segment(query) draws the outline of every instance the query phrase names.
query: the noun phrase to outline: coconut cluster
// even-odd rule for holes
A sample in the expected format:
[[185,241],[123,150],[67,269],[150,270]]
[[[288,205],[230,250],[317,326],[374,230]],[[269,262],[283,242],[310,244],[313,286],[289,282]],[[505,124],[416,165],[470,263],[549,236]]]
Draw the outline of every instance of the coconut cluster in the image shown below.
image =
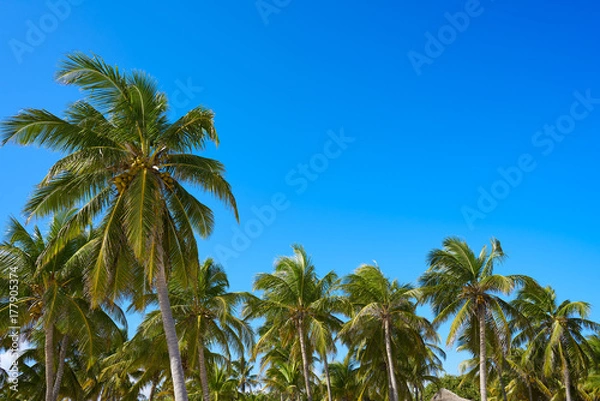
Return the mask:
[[152,165],[147,159],[140,157],[136,157],[130,165],[129,169],[120,174],[113,179],[115,185],[119,193],[124,192],[128,187],[138,172],[143,169],[150,169],[158,173],[165,185],[170,188],[174,187],[175,181],[168,172],[158,172],[158,168]]
[[175,181],[168,172],[164,172],[160,173],[160,175],[161,178],[167,187],[171,188],[174,186],[175,182]]
[[42,314],[42,306],[43,308],[42,302],[35,302],[29,309],[29,315],[34,318],[39,318]]
[[119,175],[114,178],[114,182],[120,194],[127,188],[134,178],[138,171],[144,168],[150,168],[151,166],[148,160],[142,157],[138,156],[132,161],[128,170]]
[[115,186],[116,186],[119,193],[121,193],[125,191],[133,179],[135,175],[135,172],[129,170],[115,177],[114,180]]

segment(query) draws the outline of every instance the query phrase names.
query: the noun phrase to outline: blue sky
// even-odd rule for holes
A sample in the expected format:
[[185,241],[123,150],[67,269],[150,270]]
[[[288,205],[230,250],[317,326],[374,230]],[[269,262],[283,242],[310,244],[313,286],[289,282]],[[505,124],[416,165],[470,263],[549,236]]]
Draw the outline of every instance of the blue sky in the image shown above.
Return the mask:
[[[213,237],[201,244],[201,257],[218,256],[228,270],[233,290],[247,290],[256,272],[270,270],[275,256],[290,253],[290,243],[303,243],[321,272],[333,269],[343,276],[362,263],[375,261],[392,277],[413,283],[425,268],[426,253],[452,234],[464,238],[477,250],[493,236],[501,240],[509,258],[498,272],[527,274],[555,287],[560,299],[586,300],[596,306],[591,317],[600,321],[599,279],[600,235],[598,159],[600,116],[600,60],[597,54],[600,7],[590,1],[466,1],[406,2],[382,0],[371,2],[325,2],[293,0],[173,2],[135,1],[115,4],[76,0],[37,2],[6,0],[0,18],[0,119],[27,107],[46,108],[57,113],[81,94],[52,80],[63,54],[76,50],[96,53],[123,69],[140,68],[155,76],[174,103],[173,118],[199,103],[214,110],[222,145],[206,153],[224,162],[240,206],[241,225],[218,204],[199,193],[216,210],[217,224]],[[0,148],[0,163],[4,190],[0,192],[0,225],[11,215],[19,215],[26,197],[58,156],[41,149],[9,147]],[[460,356],[450,355],[445,366],[454,373]]]

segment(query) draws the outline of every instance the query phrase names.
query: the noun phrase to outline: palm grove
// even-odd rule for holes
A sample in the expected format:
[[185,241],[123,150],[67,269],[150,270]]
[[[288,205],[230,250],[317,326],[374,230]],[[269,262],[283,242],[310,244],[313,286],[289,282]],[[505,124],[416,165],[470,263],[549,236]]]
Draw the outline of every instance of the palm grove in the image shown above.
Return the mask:
[[[210,236],[215,222],[211,210],[187,190],[195,187],[223,202],[237,216],[237,205],[221,162],[197,155],[209,143],[219,144],[211,111],[199,106],[173,122],[167,118],[168,101],[152,79],[142,72],[124,73],[95,56],[74,53],[66,58],[56,75],[59,82],[81,88],[86,98],[67,106],[63,118],[41,109],[26,109],[1,123],[2,144],[35,145],[59,152],[63,156],[44,176],[24,207],[26,215],[47,221],[48,227],[29,227],[12,218],[0,247],[0,351],[11,349],[10,305],[17,304],[22,348],[18,356],[19,376],[15,379],[8,370],[0,370],[0,400],[234,400],[423,401],[438,387],[454,383],[456,393],[477,387],[470,397],[485,400],[600,400],[600,325],[588,319],[590,304],[559,299],[553,290],[526,276],[504,276],[494,272],[505,256],[498,240],[476,253],[459,238],[448,238],[428,255],[428,267],[416,286],[389,279],[378,265],[362,265],[343,278],[332,271],[320,277],[304,247],[294,244],[290,255],[277,258],[273,272],[257,274],[252,292],[230,292],[226,272],[215,260],[198,258],[197,239]],[[436,328],[446,321],[450,326],[447,344],[469,352],[473,358],[462,363],[463,373],[458,379],[442,375],[443,351]],[[132,338],[127,338],[126,306],[131,311],[149,311]],[[433,322],[418,314],[417,306],[429,303],[435,315]],[[15,288],[14,272],[18,272],[18,295],[9,289]]]

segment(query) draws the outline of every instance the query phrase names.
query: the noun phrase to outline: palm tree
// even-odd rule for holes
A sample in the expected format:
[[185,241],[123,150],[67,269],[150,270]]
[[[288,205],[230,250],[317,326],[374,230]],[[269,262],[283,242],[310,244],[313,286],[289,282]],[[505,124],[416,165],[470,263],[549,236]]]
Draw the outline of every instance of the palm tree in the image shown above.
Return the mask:
[[552,398],[552,393],[543,381],[543,376],[537,373],[543,369],[536,363],[539,361],[533,361],[527,358],[524,348],[512,347],[509,356],[505,359],[514,377],[507,383],[507,391],[511,396],[512,399],[527,399],[530,401],[544,397],[548,399]]
[[588,341],[592,350],[592,359],[594,363],[593,369],[589,371],[587,377],[582,385],[582,390],[586,392],[587,396],[594,400],[600,400],[600,334],[596,334],[588,337]]
[[[488,350],[487,361],[487,366],[488,378],[494,383],[497,381],[499,391],[501,392],[503,401],[508,401],[505,382],[505,375],[507,364],[507,357],[510,353],[510,349],[513,332],[510,327],[487,318],[485,327],[486,333],[486,349]],[[478,319],[473,319],[465,326],[457,341],[458,344],[457,351],[468,351],[477,356],[479,352],[479,323]],[[464,371],[468,370],[468,374],[463,374],[463,380],[469,380],[474,381],[479,373],[479,362],[478,357],[464,361],[461,365]],[[513,325],[519,323],[521,316],[515,311],[511,310],[511,313],[514,318]]]
[[249,390],[249,393],[252,394],[252,388],[258,384],[258,375],[253,373],[254,369],[254,365],[248,362],[248,361],[242,353],[238,360],[232,362],[233,370],[233,374],[238,382],[238,386],[239,390],[242,395],[246,395],[246,390]]
[[11,387],[12,382],[8,381],[9,377],[9,371],[0,367],[0,399],[5,400],[23,401],[38,400],[45,400],[45,375],[43,351],[43,346],[34,348],[30,348],[19,352],[17,360],[20,372],[18,386],[18,391],[14,391]]
[[231,374],[232,372],[226,366],[215,364],[212,370],[209,383],[211,398],[214,401],[232,401],[236,399],[238,394],[237,389],[237,381]]
[[596,333],[600,332],[600,324],[587,319],[590,312],[590,305],[586,302],[565,300],[558,305],[555,291],[550,287],[542,287],[535,283],[529,283],[518,292],[517,297],[513,302],[514,306],[531,322],[531,327],[522,331],[515,340],[519,343],[528,342],[526,352],[526,359],[541,358],[543,371],[547,377],[551,377],[555,371],[560,371],[565,393],[565,400],[569,401],[573,399],[572,390],[575,386],[574,379],[578,375],[584,377],[593,363],[592,358],[594,351],[589,341],[585,336],[585,331],[590,330]]
[[442,349],[436,345],[438,340],[436,338],[436,344],[427,342],[424,352],[414,352],[410,354],[412,357],[408,366],[410,370],[408,373],[408,380],[414,389],[414,401],[422,401],[426,383],[437,383],[439,379],[439,375],[443,370],[443,364],[442,359],[445,359],[446,355]]
[[301,400],[302,377],[301,370],[301,363],[298,361],[292,360],[290,361],[281,361],[275,362],[267,369],[264,382],[267,389],[270,390],[270,394],[274,396],[279,396],[280,400],[299,401]]
[[313,400],[311,384],[311,363],[313,352],[309,339],[310,330],[316,333],[319,329],[321,338],[325,338],[329,329],[337,324],[339,320],[333,313],[340,308],[340,299],[332,294],[338,281],[334,272],[330,272],[320,279],[317,276],[314,265],[302,246],[298,245],[292,245],[294,255],[280,257],[275,261],[275,273],[262,273],[258,275],[254,283],[254,290],[263,291],[262,299],[255,299],[246,307],[245,314],[249,318],[264,317],[268,323],[268,328],[262,335],[257,344],[258,349],[264,344],[276,338],[286,344],[290,344],[295,341],[299,342],[306,395],[309,401]]
[[[138,332],[132,339],[123,344],[112,353],[101,360],[99,364],[99,370],[93,387],[90,391],[91,399],[130,401],[138,400],[143,387],[149,389],[149,401],[154,401],[159,385],[166,382],[168,377],[168,371],[163,368],[170,363],[166,347],[158,347],[154,338],[145,337]],[[153,352],[148,352],[149,348]]]
[[[213,215],[210,209],[189,193],[181,184],[186,183],[198,186],[223,201],[237,214],[236,204],[229,185],[223,177],[225,167],[217,161],[192,154],[193,150],[203,150],[209,141],[219,143],[213,123],[213,112],[201,107],[193,109],[171,124],[167,118],[168,105],[166,96],[158,91],[156,83],[143,72],[135,72],[125,75],[96,56],[75,53],[68,56],[57,74],[58,82],[77,86],[87,94],[86,99],[69,105],[63,119],[45,110],[26,109],[3,123],[1,129],[1,144],[12,142],[22,145],[37,145],[66,154],[50,170],[26,205],[26,213],[43,216],[61,209],[82,206],[61,234],[66,240],[74,228],[101,218],[100,236],[90,244],[87,250],[97,256],[87,275],[88,290],[95,304],[107,294],[116,299],[125,289],[143,291],[145,285],[156,288],[167,341],[176,401],[187,400],[181,357],[168,295],[167,280],[170,272],[182,279],[193,277],[197,269],[190,261],[197,252],[194,233],[207,237],[213,229]],[[135,278],[145,276],[145,282]]]
[[334,312],[339,312],[347,308],[347,302],[343,297],[335,294],[335,290],[339,287],[339,281],[334,275],[330,278],[335,281],[321,288],[325,291],[317,296],[323,304],[314,314],[309,326],[309,337],[312,349],[316,350],[323,365],[325,377],[325,382],[328,401],[333,401],[329,368],[328,356],[336,354],[335,336],[341,330],[343,322],[336,316]]
[[[175,279],[171,288],[171,299],[176,328],[182,339],[187,345],[186,350],[190,368],[198,367],[203,393],[204,401],[210,401],[209,380],[207,370],[206,352],[213,346],[217,346],[221,350],[225,352],[225,359],[231,360],[231,350],[242,356],[245,349],[250,349],[253,345],[253,333],[247,322],[235,316],[236,307],[247,301],[250,295],[246,293],[228,292],[229,283],[224,268],[209,258],[200,264],[199,271],[195,276],[195,282],[187,287],[182,287]],[[140,332],[142,336],[154,338],[156,347],[163,343],[156,335],[160,326],[160,314],[156,311],[148,314],[140,326]]]
[[[104,304],[102,309],[92,310],[83,287],[83,269],[88,260],[81,255],[82,251],[94,238],[91,232],[81,232],[69,241],[61,241],[59,234],[74,212],[64,212],[53,216],[46,237],[36,225],[31,233],[14,218],[10,219],[6,241],[0,245],[0,269],[3,273],[0,285],[3,291],[0,295],[0,315],[7,315],[0,320],[0,335],[5,335],[11,325],[9,316],[11,300],[8,293],[9,283],[17,281],[20,293],[14,302],[22,312],[19,316],[23,338],[33,344],[42,343],[45,378],[45,401],[54,401],[58,399],[64,374],[68,371],[67,358],[72,355],[71,349],[74,344],[87,361],[84,370],[90,368],[100,355],[101,351],[123,341],[122,333],[109,314],[121,324],[127,325],[123,312],[115,304]],[[19,280],[11,279],[14,275]]]
[[[387,375],[389,394],[390,401],[399,401],[398,368],[402,360],[407,361],[408,355],[427,351],[425,339],[436,339],[437,337],[432,325],[425,319],[416,315],[416,304],[413,300],[418,293],[409,285],[402,285],[396,280],[391,281],[386,277],[378,266],[368,265],[362,265],[344,279],[343,287],[354,310],[351,319],[341,331],[341,335],[352,340],[359,352],[359,360],[362,367],[377,361],[380,355],[384,355],[384,363]],[[368,369],[374,372],[378,369]]]
[[259,392],[251,394],[246,394],[241,396],[240,400],[245,401],[267,401],[272,400],[267,393],[263,392]]
[[361,393],[362,384],[359,378],[358,369],[355,363],[349,358],[345,358],[344,362],[335,362],[330,364],[331,384],[333,400],[338,401],[352,401],[357,399],[357,395]]
[[490,320],[501,322],[503,326],[508,327],[507,314],[511,313],[511,306],[498,296],[501,294],[510,294],[518,284],[528,280],[525,276],[505,276],[493,274],[494,266],[503,260],[505,256],[499,241],[495,239],[491,239],[491,252],[484,246],[478,256],[470,249],[467,243],[457,238],[450,237],[444,240],[442,249],[435,249],[430,252],[428,258],[429,267],[419,280],[423,291],[423,300],[431,302],[435,315],[434,324],[442,323],[455,314],[447,340],[448,345],[452,344],[465,328],[476,319],[479,330],[479,372],[481,401],[487,401],[487,382],[486,367],[487,355],[486,322]]

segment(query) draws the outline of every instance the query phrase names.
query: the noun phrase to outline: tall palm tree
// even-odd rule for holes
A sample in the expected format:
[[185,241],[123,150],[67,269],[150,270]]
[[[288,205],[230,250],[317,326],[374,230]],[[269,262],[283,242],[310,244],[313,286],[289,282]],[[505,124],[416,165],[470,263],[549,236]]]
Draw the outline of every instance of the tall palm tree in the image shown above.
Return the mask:
[[[241,356],[245,349],[250,349],[253,345],[253,333],[248,323],[236,316],[236,307],[247,301],[250,295],[246,293],[228,292],[229,283],[224,268],[209,258],[200,264],[199,271],[195,276],[195,282],[187,287],[182,287],[175,279],[171,288],[171,299],[176,328],[182,339],[187,345],[186,349],[187,357],[191,369],[198,367],[203,393],[204,401],[210,401],[210,394],[206,355],[209,349],[214,346],[225,353],[226,359],[230,360],[232,351]],[[156,312],[150,312],[140,326],[140,334],[153,338],[157,347],[164,343],[156,335],[160,326],[160,314]]]
[[[0,335],[5,335],[11,325],[9,315],[11,302],[21,310],[19,317],[23,339],[33,344],[42,343],[45,378],[45,401],[54,401],[58,399],[65,371],[68,371],[67,360],[72,354],[70,350],[75,344],[79,354],[87,360],[84,370],[90,368],[96,361],[102,350],[123,341],[122,333],[109,314],[121,324],[126,325],[125,314],[114,304],[104,304],[102,309],[92,310],[83,287],[83,270],[89,260],[81,256],[82,251],[94,238],[92,232],[81,232],[66,242],[58,235],[74,212],[63,212],[52,217],[46,237],[37,226],[30,232],[14,218],[10,220],[7,235],[7,241],[0,244],[0,269],[2,273],[0,299],[0,315],[7,315],[0,320]],[[14,303],[9,296],[8,291],[10,282],[17,282],[20,292]],[[56,242],[62,242],[59,248]]]
[[548,377],[552,376],[556,370],[561,372],[561,377],[564,387],[566,401],[573,400],[572,389],[576,387],[575,378],[587,375],[587,371],[593,364],[592,357],[594,351],[589,341],[585,336],[585,330],[600,333],[600,324],[587,319],[590,312],[590,305],[586,302],[566,300],[558,304],[555,291],[550,287],[542,287],[535,283],[529,283],[518,292],[517,297],[513,302],[514,306],[531,322],[531,328],[520,333],[516,340],[521,343],[527,341],[526,357],[530,359],[538,357],[543,361],[542,365],[544,374]]
[[327,395],[328,401],[333,401],[328,357],[337,353],[335,342],[337,334],[341,329],[343,324],[342,320],[337,317],[335,313],[347,309],[348,306],[345,298],[334,293],[339,286],[339,281],[336,277],[331,276],[335,281],[322,288],[324,291],[319,296],[323,305],[319,307],[319,311],[313,315],[308,329],[311,346],[318,354],[323,365]]
[[454,315],[447,340],[447,344],[451,345],[472,321],[476,319],[479,330],[479,372],[481,401],[487,401],[487,376],[486,366],[487,356],[486,321],[491,320],[501,322],[503,326],[508,327],[507,315],[510,315],[511,306],[498,295],[509,294],[520,284],[528,279],[523,276],[504,276],[492,273],[495,265],[502,261],[505,256],[499,240],[491,239],[491,252],[484,246],[478,256],[471,250],[467,243],[457,238],[450,237],[444,240],[442,249],[435,249],[430,252],[428,258],[429,269],[420,277],[424,300],[431,302],[435,315],[434,324],[442,323]]
[[167,280],[170,272],[182,279],[195,276],[196,266],[188,262],[196,252],[195,232],[204,238],[212,232],[214,215],[207,206],[200,202],[181,185],[187,183],[198,186],[223,201],[237,214],[236,203],[229,185],[223,177],[225,167],[217,161],[192,154],[193,150],[203,150],[209,141],[219,143],[211,111],[201,107],[193,109],[172,123],[167,119],[168,104],[166,96],[158,90],[155,81],[139,71],[124,75],[118,68],[107,65],[100,57],[75,53],[68,56],[59,69],[57,77],[59,82],[79,87],[88,96],[67,108],[63,119],[46,110],[27,109],[2,123],[0,143],[13,142],[22,145],[37,145],[66,154],[50,170],[26,205],[26,212],[32,215],[44,216],[62,208],[81,207],[61,234],[66,239],[73,228],[101,218],[100,236],[90,244],[88,252],[96,254],[96,262],[90,267],[87,278],[89,292],[95,303],[108,293],[115,298],[127,289],[141,291],[147,286],[156,288],[168,346],[176,401],[187,400],[181,357],[168,295]]
[[313,352],[309,338],[310,331],[318,329],[325,333],[328,327],[333,327],[339,319],[332,314],[340,307],[340,299],[333,294],[337,281],[337,277],[334,272],[329,272],[322,278],[318,278],[314,265],[304,249],[301,245],[292,245],[294,255],[280,257],[276,260],[274,273],[262,273],[258,275],[254,283],[254,290],[263,291],[262,299],[255,299],[246,306],[246,316],[252,318],[265,317],[269,325],[262,335],[257,344],[259,348],[265,343],[277,339],[287,344],[298,341],[300,349],[306,395],[308,401],[314,400],[310,383],[312,374],[311,363]]
[[361,365],[367,366],[367,359],[371,364],[378,355],[384,355],[384,363],[387,375],[389,394],[390,401],[399,401],[398,369],[400,361],[406,360],[408,353],[426,352],[426,339],[436,339],[437,337],[432,325],[425,319],[417,315],[415,298],[418,293],[409,285],[402,285],[396,280],[391,281],[386,277],[378,266],[368,265],[363,265],[343,279],[343,288],[353,308],[351,319],[341,331],[341,335],[348,338],[361,349],[359,358]]

